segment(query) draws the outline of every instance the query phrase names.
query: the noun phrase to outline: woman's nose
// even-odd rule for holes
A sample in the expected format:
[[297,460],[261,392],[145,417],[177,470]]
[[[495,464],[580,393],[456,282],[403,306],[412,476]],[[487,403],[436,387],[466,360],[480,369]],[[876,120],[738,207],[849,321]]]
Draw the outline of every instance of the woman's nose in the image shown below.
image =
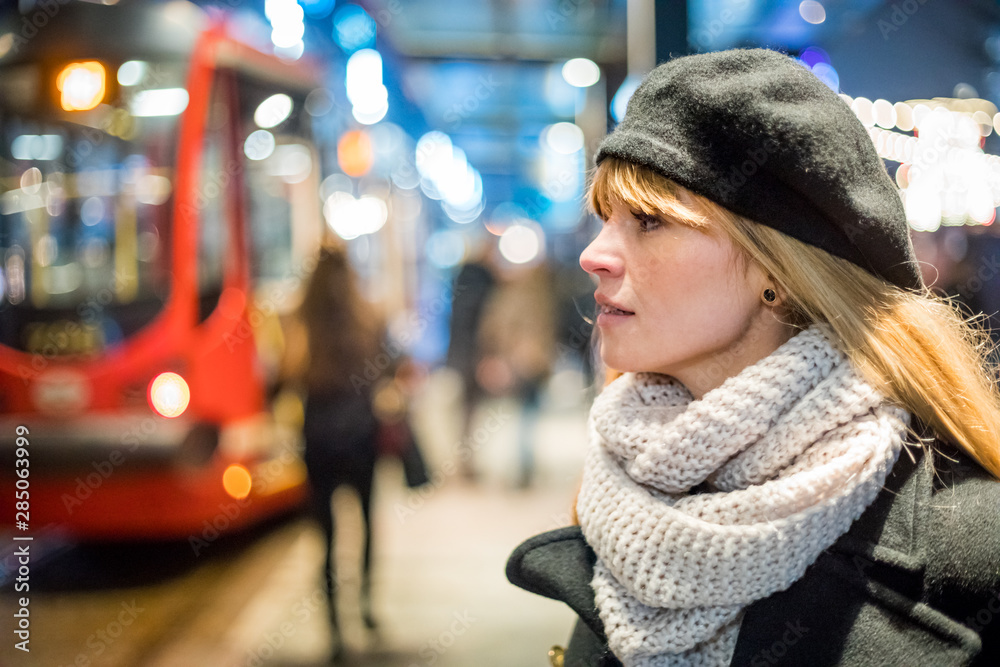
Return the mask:
[[605,225],[595,239],[585,248],[580,257],[580,266],[589,273],[596,276],[617,277],[623,273],[624,263],[620,245],[608,225]]

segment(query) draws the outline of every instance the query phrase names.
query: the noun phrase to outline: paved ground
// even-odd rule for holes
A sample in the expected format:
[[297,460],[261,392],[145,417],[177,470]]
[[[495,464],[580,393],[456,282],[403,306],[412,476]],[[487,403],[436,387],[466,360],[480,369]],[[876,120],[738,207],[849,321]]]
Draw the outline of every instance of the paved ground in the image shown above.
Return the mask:
[[[512,587],[503,576],[508,553],[527,536],[568,523],[568,511],[578,480],[584,445],[586,399],[569,376],[560,379],[563,389],[549,396],[534,432],[538,465],[536,483],[528,490],[516,490],[518,406],[500,400],[482,406],[477,422],[479,483],[471,486],[457,475],[455,444],[460,440],[454,415],[454,384],[445,376],[433,378],[425,400],[417,406],[417,426],[422,434],[435,483],[419,492],[406,491],[398,465],[385,464],[377,474],[374,600],[380,630],[371,634],[362,627],[357,605],[360,510],[350,492],[338,493],[334,500],[339,529],[340,597],[348,665],[416,667],[541,667],[548,664],[545,653],[553,643],[565,643],[574,615],[561,605]],[[32,596],[32,652],[29,657],[13,649],[9,631],[0,650],[0,665],[208,667],[271,665],[307,667],[328,664],[331,646],[319,576],[322,547],[317,529],[302,519],[286,522],[197,565],[154,581],[116,585],[115,568],[127,569],[135,556],[91,552],[85,557],[89,568],[103,567],[107,583],[94,590],[54,590]],[[14,603],[8,594],[0,603],[0,615],[10,620]],[[62,574],[72,580],[76,571]]]

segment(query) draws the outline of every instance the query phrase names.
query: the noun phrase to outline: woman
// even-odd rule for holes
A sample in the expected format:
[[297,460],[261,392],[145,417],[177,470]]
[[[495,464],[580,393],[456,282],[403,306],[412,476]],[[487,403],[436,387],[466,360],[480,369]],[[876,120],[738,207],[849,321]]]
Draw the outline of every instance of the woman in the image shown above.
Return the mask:
[[580,525],[536,536],[517,548],[508,564],[508,578],[528,590],[565,601],[581,616],[564,656],[554,648],[553,665],[1000,665],[1000,488],[1000,406],[993,373],[984,365],[986,336],[925,288],[914,257],[900,200],[866,132],[846,104],[806,69],[782,54],[756,48],[682,57],[657,67],[636,91],[620,126],[601,144],[589,200],[604,226],[580,258],[582,267],[596,278],[601,355],[607,366],[626,372],[603,390],[590,412],[591,441],[577,504]]
[[367,368],[382,352],[378,344],[383,338],[383,328],[361,296],[345,247],[339,243],[325,245],[320,252],[315,269],[309,280],[299,312],[300,329],[292,329],[290,335],[289,374],[300,378],[307,394],[303,428],[305,447],[304,457],[311,490],[313,515],[322,528],[325,544],[324,584],[327,595],[336,656],[342,653],[337,610],[337,579],[334,558],[334,519],[331,504],[332,493],[342,484],[353,488],[358,494],[364,520],[364,538],[361,589],[361,609],[365,625],[371,629],[376,625],[371,610],[371,504],[374,470],[378,453],[376,443],[378,421],[373,411],[371,393],[372,379]]

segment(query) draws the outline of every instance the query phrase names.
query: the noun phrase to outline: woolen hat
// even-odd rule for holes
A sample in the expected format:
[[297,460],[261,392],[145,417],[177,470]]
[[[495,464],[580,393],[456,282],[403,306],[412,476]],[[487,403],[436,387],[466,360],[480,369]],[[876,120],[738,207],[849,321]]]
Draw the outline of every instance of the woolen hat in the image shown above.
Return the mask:
[[737,49],[675,58],[650,71],[630,99],[623,121],[599,146],[596,162],[614,157],[645,166],[738,214],[849,261],[899,287],[918,290],[924,287],[913,249],[901,199],[866,130],[847,104],[807,68],[785,54],[765,49]]

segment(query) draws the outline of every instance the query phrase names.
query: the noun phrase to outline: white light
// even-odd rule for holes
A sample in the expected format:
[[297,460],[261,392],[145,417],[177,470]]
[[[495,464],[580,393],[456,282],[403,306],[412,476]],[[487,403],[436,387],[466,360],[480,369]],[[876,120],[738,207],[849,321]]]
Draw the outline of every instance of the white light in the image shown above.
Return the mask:
[[441,206],[448,217],[455,222],[461,224],[467,224],[476,220],[480,215],[484,209],[484,204],[481,199],[472,207],[464,209],[457,208],[446,202],[442,202]]
[[388,111],[389,106],[387,101],[383,101],[379,106],[372,108],[364,108],[356,105],[352,107],[352,116],[360,123],[366,125],[372,125],[383,119]]
[[541,246],[540,232],[522,224],[515,224],[510,226],[501,234],[498,244],[499,251],[504,258],[515,264],[523,264],[529,262],[538,257]]
[[897,102],[893,106],[896,116],[896,127],[901,130],[906,131],[910,131],[914,128],[913,119],[913,108],[904,102]]
[[869,99],[862,97],[856,97],[852,103],[852,109],[858,118],[866,128],[871,128],[875,125],[873,103]]
[[289,11],[294,11],[293,7],[298,5],[295,0],[265,0],[265,15],[269,21],[273,22],[281,19],[281,15]]
[[383,227],[387,220],[388,214],[388,208],[386,202],[382,199],[373,195],[364,195],[359,199],[355,205],[355,213],[362,222],[365,228],[365,233],[372,233],[376,232]]
[[[442,182],[441,192],[444,203],[451,207],[456,213],[469,212],[481,205],[483,193],[482,179],[480,173],[468,164],[463,174],[455,174],[454,180],[454,186],[446,186],[449,181]],[[466,220],[455,220],[461,222]]]
[[575,58],[566,62],[562,69],[562,75],[566,82],[573,86],[581,88],[589,87],[595,84],[599,81],[601,72],[599,66],[592,61],[586,58]]
[[269,97],[259,104],[254,114],[254,121],[258,127],[265,129],[273,128],[288,118],[292,112],[293,106],[292,98],[285,94],[276,94]]
[[905,204],[906,218],[912,228],[917,231],[936,231],[940,226],[942,212],[940,191],[928,189],[915,189],[911,187],[906,191]]
[[147,63],[143,61],[132,60],[124,63],[119,67],[117,74],[117,81],[123,86],[133,86],[139,84],[145,76],[147,69]]
[[251,160],[263,160],[270,156],[274,151],[276,142],[274,137],[268,130],[258,130],[251,133],[247,138],[244,144],[244,152],[247,158]]
[[805,0],[799,4],[799,12],[801,17],[810,24],[820,24],[824,22],[826,17],[825,9],[821,3],[814,0]]
[[320,198],[324,202],[336,192],[345,192],[349,194],[353,193],[353,182],[346,174],[334,173],[324,179],[320,186]]
[[11,147],[12,157],[19,160],[56,160],[62,152],[63,144],[63,138],[58,135],[20,135],[13,140]]
[[966,209],[970,218],[976,223],[981,224],[989,224],[993,221],[996,212],[992,195],[988,187],[983,184],[979,186],[970,188],[967,196]]
[[556,153],[567,155],[571,155],[583,149],[584,145],[584,134],[581,128],[573,123],[565,122],[560,122],[546,128],[543,132],[544,144]]
[[187,107],[189,100],[188,92],[183,88],[168,88],[166,89],[151,89],[138,92],[130,105],[130,109],[133,116],[140,117],[174,116],[183,112]]
[[352,114],[362,124],[374,124],[383,118],[388,111],[388,91],[382,83],[382,58],[378,51],[371,49],[362,49],[351,55],[347,63],[345,85],[348,99],[353,103]]
[[169,178],[162,176],[151,174],[144,174],[136,181],[136,201],[143,204],[150,205],[160,205],[166,202],[172,190],[172,184]]
[[312,168],[312,157],[308,148],[300,144],[289,144],[276,147],[271,158],[267,161],[269,174],[280,178],[287,183],[296,183],[301,182],[307,178]]
[[345,84],[348,99],[355,105],[363,104],[365,100],[373,96],[381,96],[383,74],[382,73],[383,65],[381,55],[375,49],[363,49],[354,53],[347,62]]
[[284,23],[274,26],[271,35],[272,44],[276,47],[282,49],[290,49],[303,39],[305,28],[303,22],[298,23]]
[[373,113],[382,108],[387,107],[388,93],[387,88],[381,84],[376,84],[364,90],[363,94],[357,95],[352,101],[353,107],[357,109],[361,113]]
[[301,6],[294,0],[265,0],[265,14],[273,26],[302,23],[304,19],[304,12]]
[[274,46],[274,54],[281,59],[287,61],[295,61],[301,58],[304,53],[305,46],[303,41],[300,39],[289,47],[284,47]]
[[453,147],[450,139],[446,134],[435,130],[424,134],[417,142],[415,152],[415,159],[417,168],[421,175],[432,180],[439,174],[444,172],[450,163],[452,158]]
[[157,376],[150,385],[148,392],[148,400],[152,408],[161,415],[168,418],[174,418],[180,416],[188,407],[191,396],[189,387],[183,377],[175,373],[167,372]]
[[105,212],[105,208],[104,203],[100,197],[88,197],[81,206],[80,213],[81,219],[84,224],[88,226],[93,226],[99,223],[104,218]]
[[26,194],[33,195],[38,194],[43,182],[43,176],[41,171],[36,167],[30,167],[21,174],[20,181],[20,187]]
[[324,203],[323,211],[324,217],[332,230],[345,240],[351,240],[363,235],[376,232],[384,226],[388,215],[388,208],[384,200],[372,195],[365,195],[358,199],[345,192],[335,192]]

